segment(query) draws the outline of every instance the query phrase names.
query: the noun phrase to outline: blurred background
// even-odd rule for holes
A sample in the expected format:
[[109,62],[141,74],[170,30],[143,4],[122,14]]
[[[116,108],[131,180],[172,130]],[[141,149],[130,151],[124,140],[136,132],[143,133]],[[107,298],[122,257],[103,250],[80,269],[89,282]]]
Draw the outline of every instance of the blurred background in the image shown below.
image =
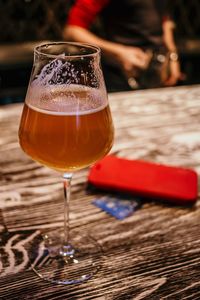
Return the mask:
[[[63,28],[66,22],[68,12],[73,2],[73,0],[0,0],[0,10],[1,14],[0,23],[0,104],[4,104],[23,101],[24,99],[32,65],[33,55],[33,49],[35,45],[48,40],[62,40]],[[169,10],[176,24],[175,35],[179,51],[182,70],[186,75],[187,78],[183,84],[195,84],[200,83],[200,0],[171,0],[169,3]],[[98,25],[98,30],[101,30],[101,26]]]

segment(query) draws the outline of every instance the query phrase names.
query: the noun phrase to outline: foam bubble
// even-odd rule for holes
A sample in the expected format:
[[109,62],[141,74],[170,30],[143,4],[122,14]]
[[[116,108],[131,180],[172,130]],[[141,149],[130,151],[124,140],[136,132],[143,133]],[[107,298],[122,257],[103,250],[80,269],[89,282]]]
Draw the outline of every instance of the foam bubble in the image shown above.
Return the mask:
[[78,113],[83,114],[90,112],[94,112],[100,110],[108,104],[107,96],[106,93],[102,93],[100,90],[80,85],[54,85],[46,87],[39,87],[34,85],[32,86],[30,85],[27,95],[26,100],[27,105],[31,107],[36,110],[46,111],[49,113],[58,114],[56,113],[67,115],[73,114],[73,115]]
[[90,110],[84,111],[69,112],[63,111],[55,111],[43,109],[37,108],[29,104],[27,104],[31,109],[44,114],[59,116],[69,116],[86,115],[91,114],[102,110],[107,106],[103,106],[97,109]]

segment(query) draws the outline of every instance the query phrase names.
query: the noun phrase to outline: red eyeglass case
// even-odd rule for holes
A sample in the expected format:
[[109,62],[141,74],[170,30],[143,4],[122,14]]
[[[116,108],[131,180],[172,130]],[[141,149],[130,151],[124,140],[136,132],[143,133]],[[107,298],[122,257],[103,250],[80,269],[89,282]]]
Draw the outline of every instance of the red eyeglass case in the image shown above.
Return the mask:
[[130,193],[136,196],[141,196],[139,197],[168,201],[172,203],[182,205],[180,204],[187,205],[192,204],[197,200],[198,194],[198,178],[197,174],[194,170],[180,167],[169,166],[138,160],[130,160],[110,155],[104,158],[93,166],[90,170],[88,178],[89,184],[97,188],[105,190]]

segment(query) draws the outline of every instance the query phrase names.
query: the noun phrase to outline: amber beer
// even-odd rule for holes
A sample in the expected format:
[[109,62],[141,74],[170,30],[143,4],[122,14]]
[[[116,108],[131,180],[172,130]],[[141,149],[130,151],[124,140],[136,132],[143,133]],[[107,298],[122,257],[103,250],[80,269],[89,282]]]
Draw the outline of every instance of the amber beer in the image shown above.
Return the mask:
[[101,108],[89,111],[73,112],[74,113],[52,111],[41,109],[25,104],[22,116],[19,133],[20,145],[25,152],[35,160],[42,164],[59,171],[69,172],[88,166],[108,153],[112,146],[113,138],[113,129],[109,106],[107,105]]

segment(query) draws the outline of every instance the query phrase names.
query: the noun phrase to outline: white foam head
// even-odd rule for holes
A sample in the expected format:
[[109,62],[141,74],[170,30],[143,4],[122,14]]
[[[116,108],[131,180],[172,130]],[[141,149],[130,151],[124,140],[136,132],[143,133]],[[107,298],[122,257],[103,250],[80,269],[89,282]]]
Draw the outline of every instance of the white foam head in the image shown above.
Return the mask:
[[32,83],[29,87],[26,98],[26,104],[34,109],[39,110],[45,111],[47,113],[60,114],[64,114],[71,115],[79,113],[80,114],[91,113],[103,109],[108,103],[107,97],[106,93],[101,90],[81,85],[72,84],[70,85],[62,84],[64,85],[56,85],[40,86]]

